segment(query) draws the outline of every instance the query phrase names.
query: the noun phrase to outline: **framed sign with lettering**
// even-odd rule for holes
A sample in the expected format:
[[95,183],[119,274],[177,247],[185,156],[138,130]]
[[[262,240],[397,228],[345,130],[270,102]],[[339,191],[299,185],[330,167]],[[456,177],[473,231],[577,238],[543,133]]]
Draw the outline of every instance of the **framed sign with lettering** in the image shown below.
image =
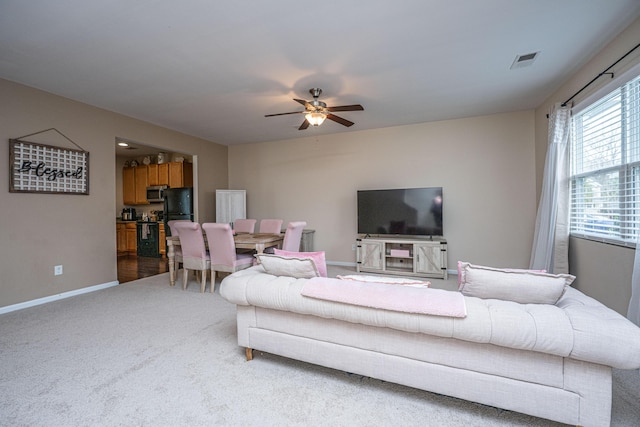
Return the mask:
[[89,194],[89,155],[87,151],[71,149],[11,139],[10,144],[10,192],[65,194]]

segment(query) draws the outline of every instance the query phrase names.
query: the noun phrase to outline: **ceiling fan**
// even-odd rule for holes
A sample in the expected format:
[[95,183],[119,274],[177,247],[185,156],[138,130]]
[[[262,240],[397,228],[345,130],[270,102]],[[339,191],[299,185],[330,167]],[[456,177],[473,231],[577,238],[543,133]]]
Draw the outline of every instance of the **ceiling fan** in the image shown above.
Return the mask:
[[313,98],[312,102],[298,99],[293,100],[305,106],[305,111],[300,111],[265,115],[265,117],[269,117],[294,114],[305,114],[305,120],[298,129],[301,130],[307,129],[310,125],[319,126],[326,119],[328,119],[348,127],[352,126],[354,123],[341,117],[332,114],[332,112],[343,111],[361,111],[365,109],[359,104],[341,106],[327,107],[326,103],[318,100],[322,90],[318,88],[313,88],[309,90]]

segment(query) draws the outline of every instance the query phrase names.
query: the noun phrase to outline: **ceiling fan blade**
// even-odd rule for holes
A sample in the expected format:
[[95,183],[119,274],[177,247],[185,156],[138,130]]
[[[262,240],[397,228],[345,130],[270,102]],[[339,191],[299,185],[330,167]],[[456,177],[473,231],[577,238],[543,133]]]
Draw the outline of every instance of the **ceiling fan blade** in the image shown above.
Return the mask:
[[309,102],[304,100],[299,99],[295,99],[293,100],[305,106],[306,109],[312,109],[313,107]]
[[304,121],[298,129],[299,130],[304,130],[308,128],[310,124],[306,119]]
[[297,112],[293,112],[281,113],[265,115],[265,117],[281,116],[282,115],[298,114],[305,113],[303,112],[299,111]]
[[328,114],[326,118],[331,120],[348,127],[352,126],[354,123],[338,116],[332,114]]
[[359,104],[354,105],[337,106],[331,107],[327,107],[327,110],[332,112],[339,111],[361,111],[365,109]]

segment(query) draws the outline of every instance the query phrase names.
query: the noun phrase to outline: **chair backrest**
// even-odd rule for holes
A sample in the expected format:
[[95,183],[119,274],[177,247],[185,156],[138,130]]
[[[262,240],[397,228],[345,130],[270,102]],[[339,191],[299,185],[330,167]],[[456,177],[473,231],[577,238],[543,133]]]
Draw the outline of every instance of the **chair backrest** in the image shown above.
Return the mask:
[[259,232],[260,233],[277,234],[281,234],[281,228],[284,220],[276,219],[264,219],[260,221]]
[[167,224],[169,227],[169,231],[171,236],[178,236],[178,231],[175,227],[175,224],[179,222],[192,222],[189,220],[171,220],[167,222]]
[[282,250],[289,251],[300,251],[300,244],[303,231],[307,223],[303,221],[297,221],[295,222],[290,222],[287,227],[283,241]]
[[183,257],[186,263],[187,258],[194,260],[208,260],[208,257],[204,241],[204,238],[200,224],[196,222],[184,221],[180,221],[173,225],[177,230]]
[[255,219],[236,219],[234,222],[234,226],[233,228],[235,232],[240,233],[254,233],[255,227],[257,220]]
[[204,223],[202,226],[206,234],[209,246],[211,265],[223,265],[233,267],[236,260],[236,252],[232,229],[228,223]]

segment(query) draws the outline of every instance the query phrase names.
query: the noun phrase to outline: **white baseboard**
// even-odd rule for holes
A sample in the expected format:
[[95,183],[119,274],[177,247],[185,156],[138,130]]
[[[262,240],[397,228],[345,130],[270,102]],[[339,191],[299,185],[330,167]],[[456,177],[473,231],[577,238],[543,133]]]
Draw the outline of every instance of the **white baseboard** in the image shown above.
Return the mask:
[[67,298],[86,293],[92,292],[111,287],[119,285],[119,281],[114,281],[79,289],[58,294],[32,300],[3,307],[0,307],[0,314],[2,314],[27,308],[51,302]]

